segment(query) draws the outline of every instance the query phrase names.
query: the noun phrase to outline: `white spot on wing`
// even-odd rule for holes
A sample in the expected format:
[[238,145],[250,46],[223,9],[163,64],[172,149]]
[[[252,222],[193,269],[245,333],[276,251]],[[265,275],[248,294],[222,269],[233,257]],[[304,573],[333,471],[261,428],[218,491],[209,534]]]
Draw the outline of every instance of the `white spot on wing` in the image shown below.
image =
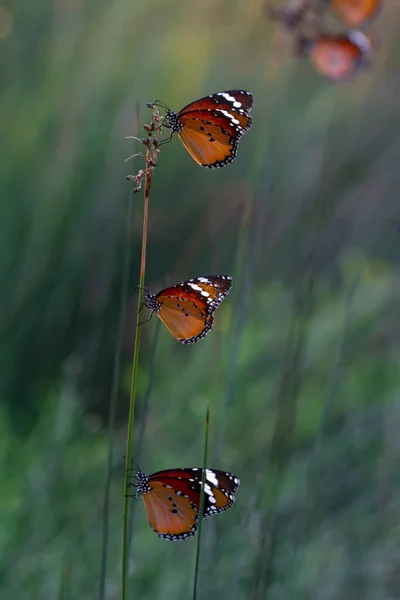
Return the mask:
[[193,289],[197,291],[202,291],[202,288],[196,284],[194,283],[189,283],[188,285]]
[[230,119],[235,125],[240,125],[240,121],[235,118],[232,114],[225,110],[219,109],[218,108],[219,112],[220,112]]
[[217,479],[212,470],[206,469],[206,478],[210,483],[216,487],[219,487],[219,484]]
[[206,483],[205,482],[204,490],[205,492],[208,496],[213,497],[213,493],[211,487]]
[[223,96],[227,101],[232,103],[235,108],[239,108],[243,105],[240,102],[235,99],[235,97],[225,92],[221,92],[216,95],[221,96]]
[[357,30],[354,30],[349,32],[348,36],[350,40],[351,41],[358,46],[359,49],[363,52],[369,52],[372,48],[371,43],[367,36],[362,32]]

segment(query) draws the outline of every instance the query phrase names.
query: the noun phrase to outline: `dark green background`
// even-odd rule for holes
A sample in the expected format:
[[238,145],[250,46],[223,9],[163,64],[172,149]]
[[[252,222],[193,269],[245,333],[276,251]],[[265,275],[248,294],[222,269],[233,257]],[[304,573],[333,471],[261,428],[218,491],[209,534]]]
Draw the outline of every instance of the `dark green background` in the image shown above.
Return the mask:
[[[372,69],[348,83],[334,85],[318,76],[309,63],[292,57],[289,37],[262,18],[260,1],[204,0],[198,2],[119,0],[27,0],[2,4],[10,18],[9,33],[0,37],[1,102],[0,219],[0,593],[2,600],[98,598],[103,498],[109,440],[107,425],[121,299],[127,211],[132,184],[123,178],[144,165],[123,160],[141,148],[123,137],[143,132],[136,125],[150,121],[151,112],[144,103],[159,98],[175,110],[208,93],[241,87],[254,94],[253,127],[243,138],[235,164],[214,172],[197,166],[177,139],[162,148],[151,194],[146,284],[152,291],[191,277],[219,272],[234,276],[233,290],[217,313],[214,331],[197,345],[183,347],[160,326],[154,373],[150,375],[157,318],[143,327],[139,374],[134,457],[147,472],[178,466],[199,466],[202,459],[205,409],[211,406],[210,466],[232,471],[242,480],[234,509],[204,523],[199,598],[274,600],[395,600],[400,591],[400,445],[400,357],[399,294],[400,236],[389,219],[399,219],[400,150],[398,2],[388,2],[371,30],[379,42]],[[129,240],[131,256],[128,310],[123,329],[108,548],[107,599],[120,598],[120,577],[124,460],[141,238],[142,194],[136,194]],[[195,539],[173,544],[158,539],[148,526],[142,501],[135,508],[129,575],[130,598],[189,599],[194,567]]]

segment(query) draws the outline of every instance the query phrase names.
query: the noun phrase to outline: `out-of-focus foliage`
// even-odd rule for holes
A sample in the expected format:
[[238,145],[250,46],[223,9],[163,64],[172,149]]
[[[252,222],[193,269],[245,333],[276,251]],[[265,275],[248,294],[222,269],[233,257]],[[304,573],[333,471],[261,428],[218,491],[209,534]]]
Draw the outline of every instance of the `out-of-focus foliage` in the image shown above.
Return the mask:
[[[145,408],[156,317],[143,328],[134,456],[148,472],[176,466],[197,466],[201,460],[205,409],[210,404],[212,466],[236,472],[242,483],[233,510],[205,522],[199,598],[394,600],[400,588],[399,488],[400,368],[399,287],[400,236],[390,219],[399,220],[400,156],[398,2],[388,0],[372,29],[380,41],[372,69],[351,82],[335,86],[319,78],[308,63],[291,57],[283,32],[263,19],[259,1],[146,2],[90,0],[41,0],[0,6],[1,133],[0,202],[0,596],[4,599],[98,598],[103,498],[108,448],[107,418],[119,317],[126,214],[132,185],[123,178],[141,167],[140,161],[124,163],[125,158],[141,149],[123,136],[139,134],[135,114],[139,104],[141,124],[151,117],[144,102],[160,98],[174,110],[207,93],[240,87],[254,93],[253,127],[242,139],[237,160],[226,169],[211,171],[197,167],[176,138],[161,150],[150,203],[147,284],[153,291],[182,279],[217,272],[234,276],[233,290],[216,315],[215,329],[204,341],[189,347],[178,345],[162,326],[149,403]],[[132,597],[188,599],[192,586],[195,540],[172,544],[158,539],[148,526],[143,506],[135,501],[129,587]],[[125,441],[141,235],[142,197],[137,193],[129,245],[132,256],[129,308],[124,330],[116,430],[108,548],[107,599],[120,598],[121,537]]]

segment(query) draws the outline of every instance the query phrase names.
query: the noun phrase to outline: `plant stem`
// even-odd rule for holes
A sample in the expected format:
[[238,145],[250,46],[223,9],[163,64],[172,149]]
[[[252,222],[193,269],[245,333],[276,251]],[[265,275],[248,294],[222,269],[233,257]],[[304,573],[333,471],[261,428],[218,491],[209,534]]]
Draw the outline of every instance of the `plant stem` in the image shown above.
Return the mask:
[[120,311],[117,337],[114,356],[113,377],[108,422],[108,429],[109,447],[107,461],[107,467],[106,480],[104,490],[103,505],[102,544],[100,574],[99,591],[99,600],[104,600],[105,596],[105,589],[107,565],[108,536],[110,505],[110,495],[114,449],[113,444],[113,436],[115,424],[121,356],[121,343],[126,313],[129,279],[129,274],[131,261],[130,240],[133,210],[133,203],[132,198],[129,198],[126,219],[126,226],[124,250],[124,260],[121,291]]
[[[150,369],[147,389],[144,396],[143,405],[141,409],[141,420],[139,430],[139,437],[137,443],[137,454],[136,461],[138,465],[142,464],[142,459],[145,435],[146,435],[146,428],[151,396],[158,350],[158,341],[161,322],[158,318],[157,320],[152,348],[150,362]],[[129,526],[128,554],[129,556],[135,523],[136,511],[134,505],[130,513]]]
[[198,532],[196,556],[195,567],[194,579],[193,594],[193,600],[197,600],[197,596],[198,576],[200,559],[201,541],[201,537],[203,517],[204,507],[204,492],[206,476],[208,449],[209,425],[209,406],[207,409],[205,429],[204,454],[203,460],[202,481],[201,492],[200,496],[199,517]]
[[[145,126],[149,136],[143,142],[146,148],[146,164],[145,171],[140,171],[136,179],[138,186],[137,190],[140,189],[142,179],[144,176],[144,204],[140,271],[138,303],[139,310],[143,306],[146,262],[148,222],[149,198],[155,168],[157,163],[159,142],[161,138],[161,122],[158,111],[154,109],[151,126]],[[123,538],[122,561],[122,600],[126,600],[127,568],[129,549],[129,507],[130,475],[131,458],[136,392],[137,375],[138,369],[141,327],[140,314],[138,309],[135,335],[132,370],[129,414],[127,439],[123,513]]]
[[[125,485],[124,507],[123,518],[123,551],[122,574],[122,599],[126,600],[126,572],[128,557],[128,518],[129,502],[130,474],[132,439],[134,420],[134,414],[136,391],[137,375],[139,360],[140,334],[141,334],[140,313],[138,312],[137,317],[134,347],[131,382],[130,403],[129,411],[126,456]],[[144,203],[143,231],[142,240],[142,248],[138,302],[139,307],[143,304],[145,272],[147,237],[148,209],[148,195],[145,194]]]

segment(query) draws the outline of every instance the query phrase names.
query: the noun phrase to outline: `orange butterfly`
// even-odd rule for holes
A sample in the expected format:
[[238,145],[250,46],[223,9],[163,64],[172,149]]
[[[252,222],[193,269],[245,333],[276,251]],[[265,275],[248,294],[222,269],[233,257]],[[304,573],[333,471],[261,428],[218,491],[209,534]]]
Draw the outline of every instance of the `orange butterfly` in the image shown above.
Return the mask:
[[360,27],[371,21],[372,19],[376,17],[380,10],[381,6],[380,0],[331,0],[330,3],[333,9],[342,20],[348,25],[352,27]]
[[342,80],[349,79],[356,74],[359,69],[369,66],[373,47],[370,39],[363,32],[356,30],[352,30],[347,33],[334,35],[322,34],[314,40],[301,40],[301,51],[308,55],[311,62],[316,70],[322,75],[332,80]]
[[[179,468],[160,471],[148,476],[139,469],[135,476],[136,484],[130,483],[137,488],[136,499],[142,495],[150,526],[160,537],[171,541],[180,540],[195,535],[198,525],[203,468]],[[210,516],[229,509],[235,501],[235,493],[239,487],[240,483],[239,479],[231,473],[206,468],[204,491],[204,504],[203,517]]]
[[154,295],[146,290],[145,294],[144,305],[152,311],[148,321],[155,312],[176,340],[186,344],[197,342],[205,336],[211,329],[213,325],[213,316],[215,311],[229,292],[232,286],[232,277],[221,275],[213,275],[189,280],[165,289]]
[[186,106],[177,113],[167,109],[163,125],[171,129],[171,137],[173,133],[177,133],[185,147],[195,161],[201,166],[211,168],[220,168],[232,162],[236,156],[240,138],[250,128],[252,121],[250,113],[253,103],[252,93],[241,90],[231,90],[213,94],[200,99]]

